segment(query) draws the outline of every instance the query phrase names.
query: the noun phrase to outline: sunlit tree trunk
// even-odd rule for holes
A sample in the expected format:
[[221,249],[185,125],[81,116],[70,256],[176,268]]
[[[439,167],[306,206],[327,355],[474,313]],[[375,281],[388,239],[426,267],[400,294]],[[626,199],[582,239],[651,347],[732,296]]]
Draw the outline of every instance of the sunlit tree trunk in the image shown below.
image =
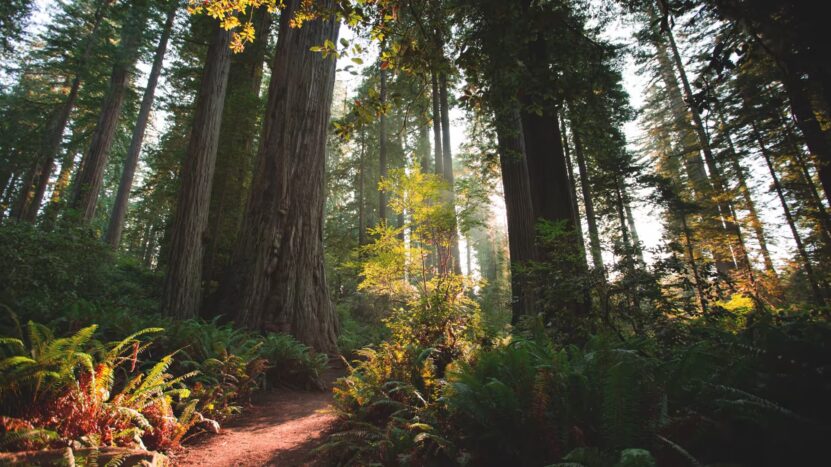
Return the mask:
[[[379,98],[384,110],[379,119],[379,178],[382,180],[387,177],[387,124],[386,112],[387,92],[387,74],[385,68],[382,63],[379,73],[380,82],[379,89]],[[378,191],[379,201],[379,221],[384,222],[387,218],[387,208],[386,193],[383,189]]]
[[435,173],[440,175],[443,174],[443,159],[442,136],[442,129],[441,125],[439,89],[438,79],[434,70],[431,75],[432,87],[432,92],[431,96],[432,108],[433,136],[433,144],[435,164]]
[[568,178],[573,211],[574,215],[574,225],[579,241],[579,246],[583,254],[583,259],[585,259],[585,252],[586,252],[583,234],[581,218],[576,190],[577,182],[573,169],[570,146],[569,147],[565,118],[561,118],[560,122],[561,133]]
[[[448,86],[446,73],[441,73],[439,77],[439,85],[440,109],[442,128],[442,166],[443,176],[449,187],[449,191],[447,195],[448,202],[455,207],[455,182],[453,168],[453,159],[451,147],[449,108]],[[453,263],[453,271],[457,274],[461,273],[461,266],[458,236],[454,236],[452,243],[450,246]]]
[[[309,51],[310,47],[337,40],[338,22],[333,16],[305,22],[301,28],[290,28],[290,22],[302,0],[288,0],[281,13],[278,44],[274,59],[268,100],[255,174],[235,255],[234,265],[223,286],[223,307],[241,325],[253,329],[290,331],[300,341],[320,351],[335,352],[338,327],[337,316],[330,300],[324,268],[323,239],[324,178],[327,134],[335,75],[335,57]],[[321,0],[316,4],[327,12],[334,6],[334,0]]]

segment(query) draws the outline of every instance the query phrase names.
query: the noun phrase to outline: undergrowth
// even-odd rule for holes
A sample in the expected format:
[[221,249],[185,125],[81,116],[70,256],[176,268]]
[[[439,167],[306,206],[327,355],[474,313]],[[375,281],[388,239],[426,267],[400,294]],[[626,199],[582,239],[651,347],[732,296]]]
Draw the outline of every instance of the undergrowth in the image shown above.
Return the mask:
[[21,224],[9,224],[0,229],[0,262],[6,266],[0,270],[0,364],[0,450],[13,450],[72,444],[87,446],[134,446],[168,450],[197,429],[216,430],[216,424],[242,411],[254,391],[269,386],[320,388],[320,375],[327,363],[326,355],[318,354],[288,335],[252,333],[221,322],[221,317],[208,321],[197,319],[178,321],[158,314],[159,275],[128,259],[117,258],[98,240],[84,229],[64,229],[48,232]]

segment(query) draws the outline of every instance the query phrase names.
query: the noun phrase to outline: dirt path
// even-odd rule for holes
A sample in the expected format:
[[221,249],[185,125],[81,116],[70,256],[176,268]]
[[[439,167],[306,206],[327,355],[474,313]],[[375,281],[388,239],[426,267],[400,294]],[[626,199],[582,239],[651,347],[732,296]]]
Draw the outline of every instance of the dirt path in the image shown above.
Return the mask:
[[[172,459],[176,466],[310,466],[310,451],[322,443],[335,418],[328,410],[331,402],[331,391],[302,391],[279,389],[259,394],[249,408],[239,417],[227,423],[217,435],[206,436],[186,445],[186,450]],[[324,374],[323,381],[330,387],[332,381],[343,374],[343,369],[333,369]]]

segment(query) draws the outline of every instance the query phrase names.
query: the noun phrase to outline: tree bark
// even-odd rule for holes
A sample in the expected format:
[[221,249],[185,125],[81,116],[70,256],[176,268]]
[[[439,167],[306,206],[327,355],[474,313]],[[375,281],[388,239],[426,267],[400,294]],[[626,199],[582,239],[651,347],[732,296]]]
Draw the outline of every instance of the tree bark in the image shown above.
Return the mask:
[[156,87],[160,76],[169,38],[171,33],[177,9],[179,3],[173,2],[172,6],[168,12],[154,57],[137,118],[133,131],[114,205],[111,213],[109,225],[106,233],[105,240],[113,249],[117,249],[120,243],[130,194],[134,177],[140,154],[147,125],[154,100]]
[[519,109],[498,109],[496,119],[498,145],[508,226],[508,233],[512,275],[512,322],[517,323],[521,317],[532,314],[536,305],[533,291],[524,286],[520,271],[524,263],[536,259],[536,250],[534,216],[529,177],[526,161],[522,122]]
[[162,299],[162,310],[168,315],[183,319],[197,316],[200,307],[203,254],[203,243],[207,221],[217,149],[230,66],[230,33],[224,30],[217,24],[210,43],[197,97],[190,138],[181,173],[181,181],[169,245],[169,257]]
[[432,92],[431,96],[432,106],[433,137],[434,141],[435,173],[441,176],[444,172],[443,165],[442,131],[440,111],[440,103],[438,79],[434,70],[431,75],[432,87]]
[[831,204],[831,144],[824,133],[812,109],[810,102],[805,94],[802,81],[797,77],[784,73],[783,83],[791,105],[793,116],[803,135],[809,150],[817,160],[817,169],[820,181],[827,201]]
[[70,186],[70,182],[71,176],[75,167],[75,159],[77,154],[73,152],[67,152],[62,159],[58,176],[53,187],[50,199],[49,204],[44,210],[44,224],[47,229],[51,229],[57,219],[62,202]]
[[[382,180],[387,177],[387,146],[386,115],[387,88],[386,77],[386,72],[382,64],[379,71],[380,79],[379,91],[380,101],[384,109],[379,120],[379,179]],[[379,221],[384,222],[387,218],[387,209],[386,192],[383,190],[378,190],[379,200]]]
[[590,251],[594,268],[605,272],[605,268],[602,257],[602,250],[598,228],[594,208],[592,195],[590,189],[591,184],[586,163],[581,139],[578,131],[575,127],[572,131],[575,148],[575,151],[581,183],[581,188],[589,233],[590,247]]
[[366,215],[364,194],[365,190],[365,163],[366,141],[366,133],[364,128],[361,128],[360,150],[359,157],[358,177],[357,184],[357,193],[356,195],[358,207],[358,245],[362,246],[366,244]]
[[[446,73],[439,74],[439,85],[440,109],[442,128],[442,162],[443,178],[449,186],[449,191],[447,194],[447,201],[453,208],[455,213],[455,183],[453,169],[453,159],[451,147],[449,112],[449,104]],[[461,274],[461,267],[459,243],[458,236],[454,236],[452,243],[450,246],[454,273]],[[454,218],[454,230],[456,229],[455,216]]]
[[577,182],[574,172],[570,149],[567,138],[567,132],[565,118],[560,118],[562,141],[569,183],[571,202],[572,200],[572,208],[574,215],[574,224],[576,233],[579,240],[579,246],[583,254],[584,261],[586,251],[583,234],[581,218],[576,190]]
[[256,154],[256,142],[261,104],[260,94],[272,15],[264,8],[260,8],[252,14],[256,34],[254,42],[247,45],[243,52],[232,55],[227,89],[218,145],[214,179],[212,187],[204,259],[203,277],[208,281],[219,281],[231,259],[236,238],[239,232],[247,198],[250,188]]
[[[309,50],[313,46],[337,39],[338,23],[334,16],[305,22],[302,28],[290,28],[290,22],[302,0],[288,0],[281,14],[278,45],[273,64],[269,96],[255,174],[232,270],[223,287],[223,303],[227,311],[234,314],[239,324],[252,329],[287,330],[302,342],[320,351],[336,352],[337,316],[330,300],[325,275],[323,249],[323,226],[325,150],[335,74],[335,58],[322,56]],[[334,6],[334,0],[323,0],[317,3],[326,12]]]
[[93,134],[90,147],[85,156],[74,187],[71,207],[78,211],[79,218],[82,223],[89,223],[94,216],[109,154],[119,123],[123,103],[129,84],[131,72],[138,58],[138,50],[141,43],[149,8],[146,0],[132,2],[127,23],[122,27],[121,43],[111,75],[109,89],[104,101],[97,125]]

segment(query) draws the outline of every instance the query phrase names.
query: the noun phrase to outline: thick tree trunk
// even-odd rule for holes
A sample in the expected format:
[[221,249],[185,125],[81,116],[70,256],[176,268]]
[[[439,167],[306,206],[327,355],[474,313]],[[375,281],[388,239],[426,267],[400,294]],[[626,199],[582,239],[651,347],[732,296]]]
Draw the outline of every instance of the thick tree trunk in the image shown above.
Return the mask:
[[508,227],[508,233],[512,275],[512,322],[517,323],[521,317],[532,314],[536,305],[533,291],[524,285],[519,273],[523,265],[529,261],[536,259],[536,250],[534,216],[529,177],[526,159],[522,124],[519,109],[499,111],[496,117],[497,134]]
[[178,4],[173,2],[173,6],[168,12],[154,57],[136,123],[134,127],[121,178],[105,239],[112,249],[116,249],[120,243],[132,185],[142,146],[147,125],[154,100],[156,87],[160,76],[168,42],[174,22]]
[[[302,342],[320,351],[335,352],[338,327],[337,316],[330,300],[325,276],[323,246],[323,226],[325,150],[335,74],[335,59],[309,51],[310,47],[338,39],[338,22],[334,17],[305,22],[302,28],[290,28],[290,21],[302,0],[288,0],[281,14],[278,44],[274,60],[267,107],[255,175],[235,256],[234,266],[223,289],[225,310],[235,315],[238,323],[251,329],[288,330]],[[323,0],[317,3],[325,11],[333,7],[334,0]]]
[[40,154],[34,167],[26,176],[24,185],[21,190],[16,213],[16,218],[29,222],[34,222],[44,196],[50,176],[54,167],[54,161],[59,151],[65,130],[79,93],[82,80],[82,73],[90,57],[100,25],[105,15],[106,10],[111,2],[107,0],[100,0],[95,13],[91,30],[78,63],[76,74],[71,84],[69,92],[64,102],[52,115],[49,119],[45,130]]
[[162,300],[162,309],[166,314],[182,319],[197,316],[200,307],[203,254],[203,242],[208,219],[208,214],[217,149],[230,66],[230,33],[216,25],[208,50],[196,104],[190,138],[181,173],[181,181],[169,245],[169,256]]
[[590,188],[591,184],[589,176],[581,139],[578,131],[575,127],[572,131],[575,147],[575,151],[581,183],[581,188],[589,233],[590,247],[590,251],[594,268],[601,271],[605,271],[605,268],[602,257],[602,250],[597,222],[594,209],[593,200]]
[[247,45],[244,51],[232,56],[217,153],[217,157],[209,211],[206,243],[205,247],[203,277],[208,281],[218,281],[228,266],[240,227],[251,183],[256,153],[256,142],[261,104],[260,92],[262,83],[265,57],[272,20],[271,14],[263,7],[254,12],[253,20],[256,34],[254,42]]
[[797,124],[805,139],[805,143],[817,161],[817,170],[822,189],[825,193],[825,199],[831,205],[831,143],[823,132],[804,90],[802,81],[796,76],[785,74],[782,82],[785,86],[785,90],[791,103],[791,109]]
[[[439,85],[440,109],[442,128],[442,165],[443,177],[449,186],[449,191],[447,194],[447,201],[455,208],[455,182],[453,170],[453,159],[451,147],[450,129],[448,88],[447,77],[445,73],[441,73],[439,77]],[[461,266],[458,236],[455,236],[451,245],[451,253],[453,261],[453,271],[457,274],[461,274]]]
[[[527,110],[522,111],[522,119],[531,191],[536,218],[553,222],[564,221],[568,228],[573,228],[575,216],[573,210],[561,137],[555,114],[548,110],[544,110],[542,116]],[[531,103],[526,101],[526,106]]]
[[123,102],[129,85],[131,72],[138,58],[138,50],[141,43],[149,8],[146,0],[131,3],[130,15],[121,32],[121,43],[111,75],[109,88],[93,135],[91,144],[75,183],[72,200],[69,206],[78,211],[79,219],[84,223],[89,223],[94,216],[110,151],[119,123]]

